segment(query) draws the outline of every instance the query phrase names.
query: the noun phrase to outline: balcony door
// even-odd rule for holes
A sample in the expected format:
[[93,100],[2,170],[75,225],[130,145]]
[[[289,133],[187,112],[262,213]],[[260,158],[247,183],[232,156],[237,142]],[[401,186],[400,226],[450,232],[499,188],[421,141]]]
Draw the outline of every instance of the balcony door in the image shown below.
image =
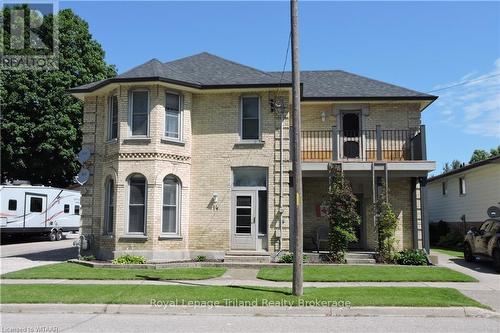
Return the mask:
[[341,114],[342,137],[341,138],[343,154],[343,158],[350,159],[355,159],[360,158],[361,144],[361,111],[343,111]]

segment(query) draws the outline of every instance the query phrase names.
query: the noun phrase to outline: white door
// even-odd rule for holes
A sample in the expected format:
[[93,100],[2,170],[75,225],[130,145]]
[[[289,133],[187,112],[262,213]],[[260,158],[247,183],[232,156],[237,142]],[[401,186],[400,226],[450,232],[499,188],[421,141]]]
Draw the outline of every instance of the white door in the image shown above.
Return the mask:
[[24,224],[25,229],[28,227],[33,228],[39,228],[46,227],[47,213],[47,196],[45,195],[30,193],[26,193],[25,196]]
[[232,236],[231,245],[233,250],[256,250],[257,241],[256,200],[256,191],[232,191]]

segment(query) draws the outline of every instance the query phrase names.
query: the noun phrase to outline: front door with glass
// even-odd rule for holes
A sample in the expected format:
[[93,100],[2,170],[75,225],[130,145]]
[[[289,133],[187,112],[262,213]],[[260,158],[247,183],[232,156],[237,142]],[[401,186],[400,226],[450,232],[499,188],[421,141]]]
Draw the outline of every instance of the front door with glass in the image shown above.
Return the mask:
[[239,250],[256,250],[257,225],[256,220],[256,191],[233,191],[233,202],[232,207],[233,207],[232,230],[232,249]]

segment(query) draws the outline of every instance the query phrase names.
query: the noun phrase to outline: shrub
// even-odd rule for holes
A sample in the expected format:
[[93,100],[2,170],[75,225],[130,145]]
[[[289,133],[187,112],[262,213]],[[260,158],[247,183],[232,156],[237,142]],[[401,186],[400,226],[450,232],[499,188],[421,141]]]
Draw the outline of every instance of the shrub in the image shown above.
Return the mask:
[[87,261],[91,261],[96,259],[97,258],[93,255],[89,255],[85,256],[80,256],[80,260]]
[[463,248],[464,237],[462,234],[455,230],[454,230],[443,236],[441,236],[439,240],[438,245],[442,247],[447,247],[456,249],[460,249]]
[[430,244],[432,245],[436,245],[439,241],[441,237],[449,233],[451,231],[450,230],[447,223],[441,220],[437,223],[435,223],[429,224],[429,228]]
[[349,183],[344,177],[338,165],[333,164],[329,164],[328,168],[329,174],[329,185],[326,203],[328,207],[329,233],[329,250],[332,260],[336,262],[344,262],[349,243],[357,240],[355,233],[355,227],[360,224],[360,218],[356,210],[356,198]]
[[397,263],[401,265],[417,265],[415,266],[427,265],[427,258],[426,254],[423,250],[415,249],[406,249],[395,254],[394,258]]
[[[279,257],[278,262],[281,263],[293,263],[294,259],[294,257],[293,253],[285,253]],[[306,262],[308,258],[306,255],[303,255],[303,262]]]
[[194,261],[199,262],[203,262],[207,260],[207,257],[202,255],[199,255],[195,257],[194,260]]
[[145,264],[146,262],[146,258],[142,256],[138,256],[127,254],[125,254],[113,260],[112,263],[117,264]]
[[381,262],[393,262],[395,253],[395,245],[396,241],[395,234],[398,224],[398,220],[390,204],[387,199],[387,195],[385,192],[385,185],[382,183],[382,190],[377,199],[374,208],[375,219],[376,219],[378,251],[378,260]]

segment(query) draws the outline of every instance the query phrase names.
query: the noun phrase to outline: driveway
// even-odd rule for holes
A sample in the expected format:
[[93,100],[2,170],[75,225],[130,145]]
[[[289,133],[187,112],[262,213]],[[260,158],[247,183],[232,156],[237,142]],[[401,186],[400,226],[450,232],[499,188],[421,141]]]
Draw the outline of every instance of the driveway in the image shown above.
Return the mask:
[[479,281],[479,288],[473,288],[474,283],[470,284],[470,289],[467,284],[457,284],[456,290],[457,289],[464,294],[494,309],[495,311],[500,312],[500,274],[496,273],[491,263],[478,261],[478,262],[469,263],[462,259],[453,257],[437,252],[432,252],[432,254],[438,256],[438,265],[452,269],[474,277]]
[[60,241],[56,241],[52,242],[44,239],[38,238],[21,239],[16,241],[9,240],[8,242],[3,242],[0,246],[0,273],[2,274],[27,268],[65,261],[69,259],[77,258],[78,254],[78,249],[73,246],[73,242],[78,238],[78,234],[70,234],[65,234],[66,238]]

